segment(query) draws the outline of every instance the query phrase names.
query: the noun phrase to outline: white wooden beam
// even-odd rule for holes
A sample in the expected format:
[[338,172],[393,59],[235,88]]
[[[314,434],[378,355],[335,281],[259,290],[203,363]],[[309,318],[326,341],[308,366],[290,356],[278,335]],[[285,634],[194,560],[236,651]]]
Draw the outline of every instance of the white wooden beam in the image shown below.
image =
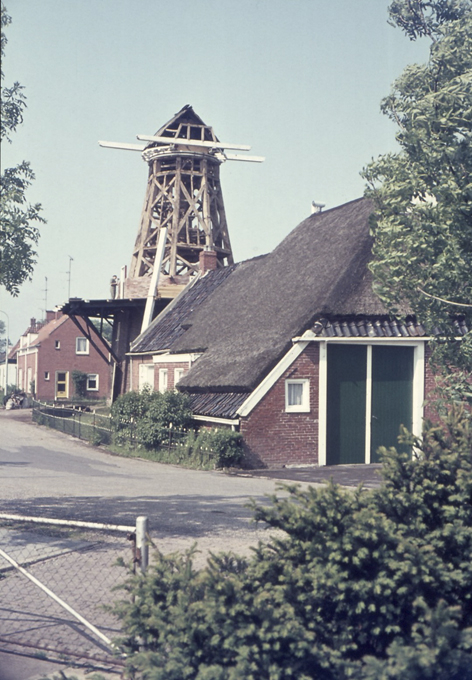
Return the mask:
[[224,154],[227,160],[236,161],[242,161],[260,163],[265,161],[265,157],[257,156],[248,156],[237,154]]
[[212,141],[204,141],[181,138],[167,137],[143,135],[137,135],[137,139],[143,141],[163,143],[169,145],[194,146],[209,148],[226,148],[236,150],[247,151],[251,150],[251,146],[245,145],[241,145]]
[[117,142],[99,141],[99,145],[103,147],[120,149],[121,150],[125,150],[138,151],[142,152],[146,147],[145,145],[133,144],[121,143]]

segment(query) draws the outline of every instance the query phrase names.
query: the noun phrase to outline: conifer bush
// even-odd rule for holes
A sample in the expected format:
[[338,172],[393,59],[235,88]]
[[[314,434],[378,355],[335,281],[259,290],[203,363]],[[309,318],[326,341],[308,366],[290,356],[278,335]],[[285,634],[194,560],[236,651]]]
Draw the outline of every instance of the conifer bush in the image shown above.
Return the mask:
[[123,650],[128,653],[129,670],[144,680],[250,680],[295,678],[299,680],[472,680],[472,432],[470,415],[455,408],[441,425],[427,425],[422,442],[405,432],[402,439],[417,451],[413,458],[392,448],[381,452],[383,484],[380,489],[347,491],[332,483],[320,489],[285,486],[289,496],[272,498],[271,506],[253,505],[256,519],[281,532],[256,548],[249,560],[230,554],[213,555],[201,571],[193,567],[193,551],[167,556],[157,553],[146,575],[131,577],[126,588],[133,596],[116,604],[124,626]]

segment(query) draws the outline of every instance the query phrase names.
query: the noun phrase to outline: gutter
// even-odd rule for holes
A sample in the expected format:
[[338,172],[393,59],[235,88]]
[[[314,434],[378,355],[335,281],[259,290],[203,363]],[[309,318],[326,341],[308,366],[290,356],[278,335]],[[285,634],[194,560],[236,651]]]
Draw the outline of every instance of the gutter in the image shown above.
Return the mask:
[[240,418],[233,419],[217,417],[198,415],[193,415],[192,419],[197,421],[215,423],[215,424],[228,425],[234,430],[240,425]]

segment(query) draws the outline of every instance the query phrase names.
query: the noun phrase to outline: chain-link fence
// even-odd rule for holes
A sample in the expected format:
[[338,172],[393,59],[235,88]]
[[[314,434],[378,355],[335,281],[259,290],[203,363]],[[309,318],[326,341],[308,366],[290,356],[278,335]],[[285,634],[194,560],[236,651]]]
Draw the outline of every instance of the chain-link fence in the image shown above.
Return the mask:
[[116,588],[125,582],[130,569],[145,568],[147,564],[147,522],[145,518],[138,518],[136,529],[131,527],[31,518],[9,515],[0,515],[0,650],[13,653],[21,653],[51,660],[60,660],[93,668],[121,671],[124,664],[113,641],[120,635],[119,621],[108,609],[114,601],[125,597],[125,591],[116,592]]

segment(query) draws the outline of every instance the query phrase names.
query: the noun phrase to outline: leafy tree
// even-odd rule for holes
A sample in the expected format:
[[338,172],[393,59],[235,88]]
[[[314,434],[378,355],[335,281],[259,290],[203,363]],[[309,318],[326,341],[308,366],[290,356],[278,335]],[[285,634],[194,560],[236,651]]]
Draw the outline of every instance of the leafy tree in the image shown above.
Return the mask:
[[379,490],[348,492],[331,483],[321,489],[287,486],[288,498],[273,497],[271,506],[254,506],[256,518],[278,531],[247,560],[231,554],[213,555],[203,570],[193,568],[193,551],[167,556],[158,553],[146,575],[131,576],[126,588],[134,597],[118,603],[117,612],[124,622],[123,650],[129,654],[128,663],[145,680],[236,680],[317,679],[330,680],[472,680],[472,430],[470,416],[456,409],[441,426],[427,426],[422,442],[405,433],[405,441],[418,449],[416,460],[393,449],[383,451],[383,485]]
[[[15,167],[5,169],[0,178],[1,191],[0,208],[0,285],[4,286],[8,292],[15,296],[19,294],[19,287],[33,272],[36,254],[35,247],[39,238],[39,231],[36,223],[45,221],[40,215],[41,204],[30,205],[26,201],[26,191],[35,176],[28,162],[24,161]],[[10,87],[3,87],[4,74],[2,69],[1,76],[2,85],[1,92],[1,142],[5,140],[11,143],[11,135],[23,121],[23,114],[26,104],[23,88],[17,81]],[[7,13],[6,7],[1,3],[1,56],[3,60],[7,40],[3,29],[11,23],[11,18]]]
[[[411,39],[427,35],[431,40],[429,60],[425,65],[409,65],[394,84],[391,94],[382,101],[381,109],[398,127],[396,138],[400,146],[400,152],[385,155],[372,162],[363,172],[368,184],[366,195],[373,199],[375,207],[372,228],[375,239],[371,269],[374,275],[376,290],[393,313],[400,314],[408,307],[415,313],[428,332],[435,336],[434,356],[438,364],[453,369],[456,384],[460,383],[458,369],[467,377],[472,369],[472,58],[472,5],[470,0],[440,0],[429,2],[421,0],[395,0],[390,7],[391,21],[402,28]],[[464,319],[470,331],[459,341],[459,328],[451,321]],[[470,384],[461,392],[472,397]]]

